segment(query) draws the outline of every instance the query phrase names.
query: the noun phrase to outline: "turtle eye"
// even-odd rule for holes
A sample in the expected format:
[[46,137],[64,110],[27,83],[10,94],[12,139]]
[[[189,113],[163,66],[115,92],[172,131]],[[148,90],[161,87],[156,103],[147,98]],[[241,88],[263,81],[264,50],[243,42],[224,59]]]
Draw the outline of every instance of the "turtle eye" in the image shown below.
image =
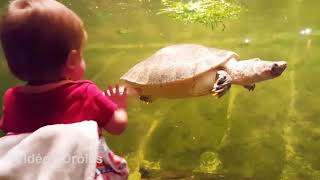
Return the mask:
[[283,69],[279,67],[280,66],[276,63],[275,63],[272,65],[271,72],[274,76],[278,76],[282,73]]
[[278,68],[278,64],[276,63],[275,62],[272,66],[272,70],[274,70]]

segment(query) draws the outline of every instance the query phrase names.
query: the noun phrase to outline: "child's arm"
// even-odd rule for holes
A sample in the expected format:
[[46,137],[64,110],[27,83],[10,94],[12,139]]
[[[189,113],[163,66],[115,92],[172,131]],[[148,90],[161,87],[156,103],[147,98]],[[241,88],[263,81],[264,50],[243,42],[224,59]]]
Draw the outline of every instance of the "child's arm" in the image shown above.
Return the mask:
[[121,108],[118,108],[114,113],[112,119],[108,122],[104,128],[110,133],[115,135],[119,135],[120,134],[126,129],[128,121],[128,118],[126,110]]
[[110,133],[115,135],[119,135],[120,134],[126,129],[128,121],[128,118],[126,110],[127,106],[127,101],[126,99],[127,95],[127,91],[125,88],[123,93],[120,93],[119,89],[119,85],[116,85],[115,92],[111,86],[109,86],[109,90],[105,92],[105,95],[118,106],[118,107],[117,111],[116,109],[111,120],[106,124],[104,128]]

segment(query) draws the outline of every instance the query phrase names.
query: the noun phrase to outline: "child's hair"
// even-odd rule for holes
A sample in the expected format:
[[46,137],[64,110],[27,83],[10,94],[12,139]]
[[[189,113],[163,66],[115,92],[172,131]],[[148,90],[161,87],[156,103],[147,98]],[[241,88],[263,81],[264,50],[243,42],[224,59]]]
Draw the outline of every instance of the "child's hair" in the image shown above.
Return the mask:
[[2,18],[0,25],[0,36],[3,50],[9,67],[12,73],[19,79],[25,81],[39,81],[50,80],[58,77],[70,51],[75,50],[81,51],[86,39],[86,33],[84,29],[82,20],[72,11],[60,3],[54,0],[15,0],[10,3],[7,11]]

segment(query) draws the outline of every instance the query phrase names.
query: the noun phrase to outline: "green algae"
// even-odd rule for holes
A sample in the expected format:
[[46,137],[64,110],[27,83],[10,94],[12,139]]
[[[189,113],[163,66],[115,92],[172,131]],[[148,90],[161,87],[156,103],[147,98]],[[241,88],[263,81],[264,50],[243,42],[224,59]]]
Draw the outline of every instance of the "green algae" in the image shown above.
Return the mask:
[[239,19],[242,7],[234,3],[230,3],[223,0],[192,0],[186,2],[182,1],[162,0],[162,2],[165,8],[160,10],[159,14],[165,14],[174,19],[182,22],[186,24],[193,23],[198,23],[204,25],[213,29],[219,25],[225,26],[223,22],[230,20],[234,20]]

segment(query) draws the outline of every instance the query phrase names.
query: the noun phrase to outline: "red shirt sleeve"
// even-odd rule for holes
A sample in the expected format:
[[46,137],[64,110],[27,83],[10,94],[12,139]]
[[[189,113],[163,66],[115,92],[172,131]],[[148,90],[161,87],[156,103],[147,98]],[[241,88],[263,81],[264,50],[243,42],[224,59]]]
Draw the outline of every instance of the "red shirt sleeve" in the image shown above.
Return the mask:
[[8,89],[5,93],[3,97],[2,113],[2,116],[0,118],[0,129],[4,131],[8,131],[7,130],[5,123],[5,117],[6,111],[5,106],[6,108],[7,101],[10,97],[14,88],[9,88],[11,89]]
[[95,106],[98,107],[97,118],[96,120],[99,126],[99,127],[103,127],[110,121],[113,116],[114,112],[117,108],[117,105],[108,98],[103,93],[96,85],[92,84],[88,87],[88,93],[92,95]]
[[0,120],[0,130],[4,129],[3,128],[2,125],[3,127],[3,117],[1,115]]
[[3,130],[3,122],[4,108],[4,104],[2,110],[2,115],[0,117],[0,130]]

